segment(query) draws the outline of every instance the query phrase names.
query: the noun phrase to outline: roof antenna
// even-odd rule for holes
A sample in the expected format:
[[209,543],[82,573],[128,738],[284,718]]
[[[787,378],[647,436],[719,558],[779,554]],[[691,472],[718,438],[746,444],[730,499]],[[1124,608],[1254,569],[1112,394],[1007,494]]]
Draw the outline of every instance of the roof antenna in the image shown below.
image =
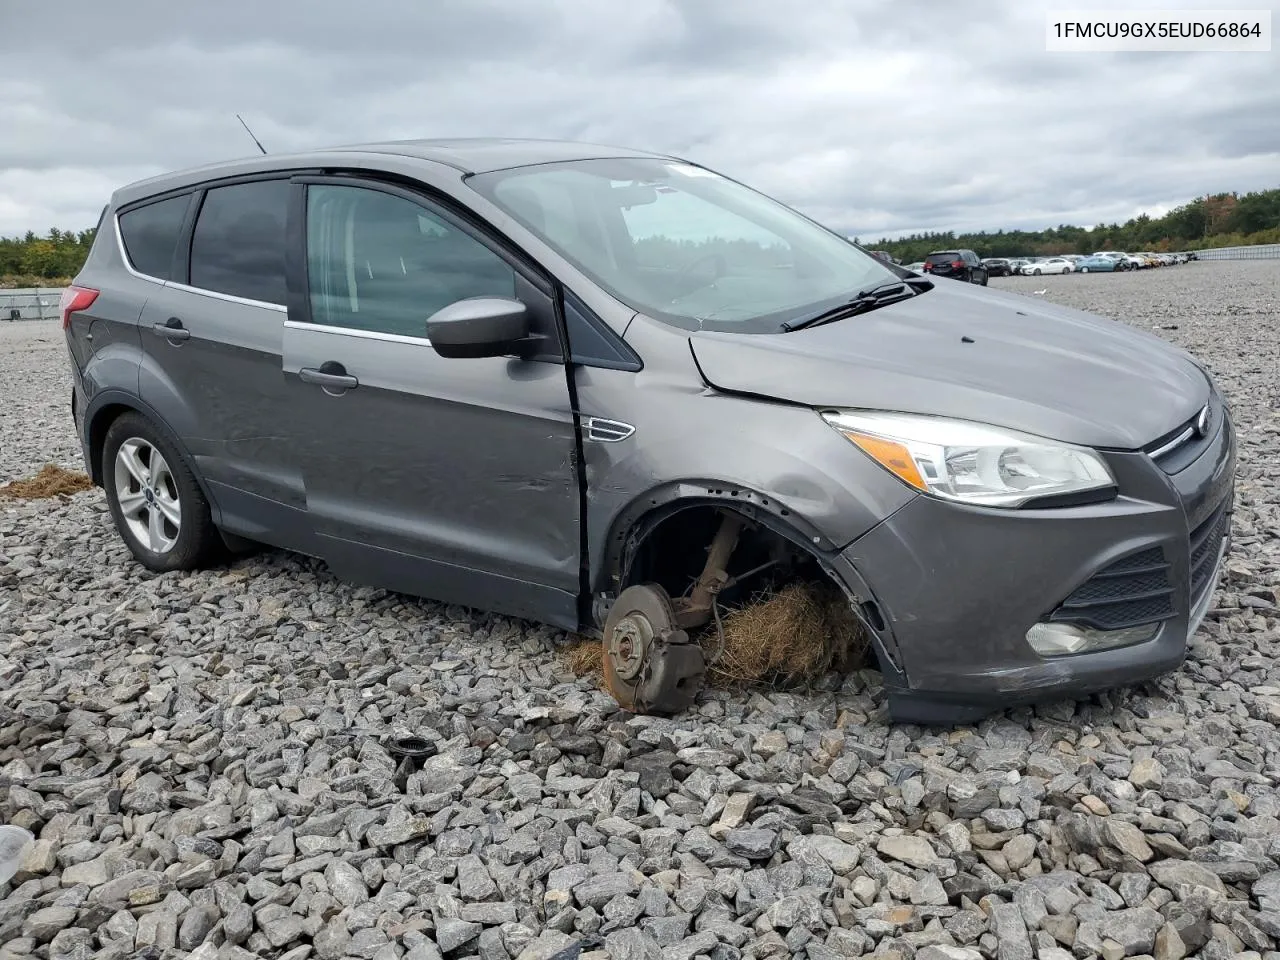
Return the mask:
[[264,156],[267,152],[240,115],[237,112],[236,117]]

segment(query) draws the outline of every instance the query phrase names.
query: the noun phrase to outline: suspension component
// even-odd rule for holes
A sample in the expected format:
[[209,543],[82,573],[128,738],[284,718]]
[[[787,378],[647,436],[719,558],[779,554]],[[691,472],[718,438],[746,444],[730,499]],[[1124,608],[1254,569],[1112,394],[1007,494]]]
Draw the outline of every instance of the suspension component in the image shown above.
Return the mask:
[[701,648],[678,626],[670,597],[660,585],[641,584],[629,587],[620,594],[611,609],[603,631],[603,673],[607,688],[622,707],[637,713],[675,714],[691,706],[705,679],[705,664]]

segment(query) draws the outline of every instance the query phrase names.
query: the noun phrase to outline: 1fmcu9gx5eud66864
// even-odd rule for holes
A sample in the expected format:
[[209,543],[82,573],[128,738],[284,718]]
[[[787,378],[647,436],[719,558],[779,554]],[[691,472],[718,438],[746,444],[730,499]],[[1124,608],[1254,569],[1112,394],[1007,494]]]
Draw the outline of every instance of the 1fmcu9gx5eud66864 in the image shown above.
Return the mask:
[[809,576],[833,580],[870,637],[896,719],[955,723],[1010,704],[1085,693],[1175,669],[1214,592],[1232,511],[1235,442],[1228,410],[1202,366],[1160,339],[1112,321],[974,285],[934,281],[881,260],[785,206],[692,162],[634,151],[551,141],[467,140],[376,144],[219,164],[126,186],[110,199],[86,265],[64,300],[63,320],[74,373],[74,413],[88,464],[134,557],[153,570],[190,569],[250,540],[321,557],[339,577],[536,620],[603,638],[607,683],[630,709],[677,712],[693,700],[706,667],[693,633],[764,583]]

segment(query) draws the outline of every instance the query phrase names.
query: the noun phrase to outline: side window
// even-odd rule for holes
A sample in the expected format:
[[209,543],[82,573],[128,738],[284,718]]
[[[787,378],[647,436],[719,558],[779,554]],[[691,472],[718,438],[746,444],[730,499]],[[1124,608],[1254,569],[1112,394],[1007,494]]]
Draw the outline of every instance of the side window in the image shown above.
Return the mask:
[[120,230],[126,253],[133,268],[139,272],[160,280],[171,280],[171,269],[179,237],[191,196],[187,194],[162,200],[129,210],[119,217]]
[[258,301],[286,305],[285,255],[289,181],[271,179],[215,188],[207,192],[194,228],[191,247],[190,284],[195,287]]
[[307,190],[307,268],[312,320],[319,324],[425,338],[425,322],[432,313],[457,300],[479,296],[514,297],[517,279],[513,268],[492,250],[423,205],[373,189],[352,186],[312,185]]

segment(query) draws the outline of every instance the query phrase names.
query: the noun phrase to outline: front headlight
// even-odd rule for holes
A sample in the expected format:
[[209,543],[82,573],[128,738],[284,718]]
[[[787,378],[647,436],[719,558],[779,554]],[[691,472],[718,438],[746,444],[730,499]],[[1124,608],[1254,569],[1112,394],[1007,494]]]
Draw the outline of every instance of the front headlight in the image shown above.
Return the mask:
[[1032,500],[1089,492],[1115,486],[1115,480],[1104,460],[1093,450],[978,423],[919,415],[864,411],[828,410],[821,413],[826,422],[904,482],[922,492],[950,500],[990,507],[1017,508]]

